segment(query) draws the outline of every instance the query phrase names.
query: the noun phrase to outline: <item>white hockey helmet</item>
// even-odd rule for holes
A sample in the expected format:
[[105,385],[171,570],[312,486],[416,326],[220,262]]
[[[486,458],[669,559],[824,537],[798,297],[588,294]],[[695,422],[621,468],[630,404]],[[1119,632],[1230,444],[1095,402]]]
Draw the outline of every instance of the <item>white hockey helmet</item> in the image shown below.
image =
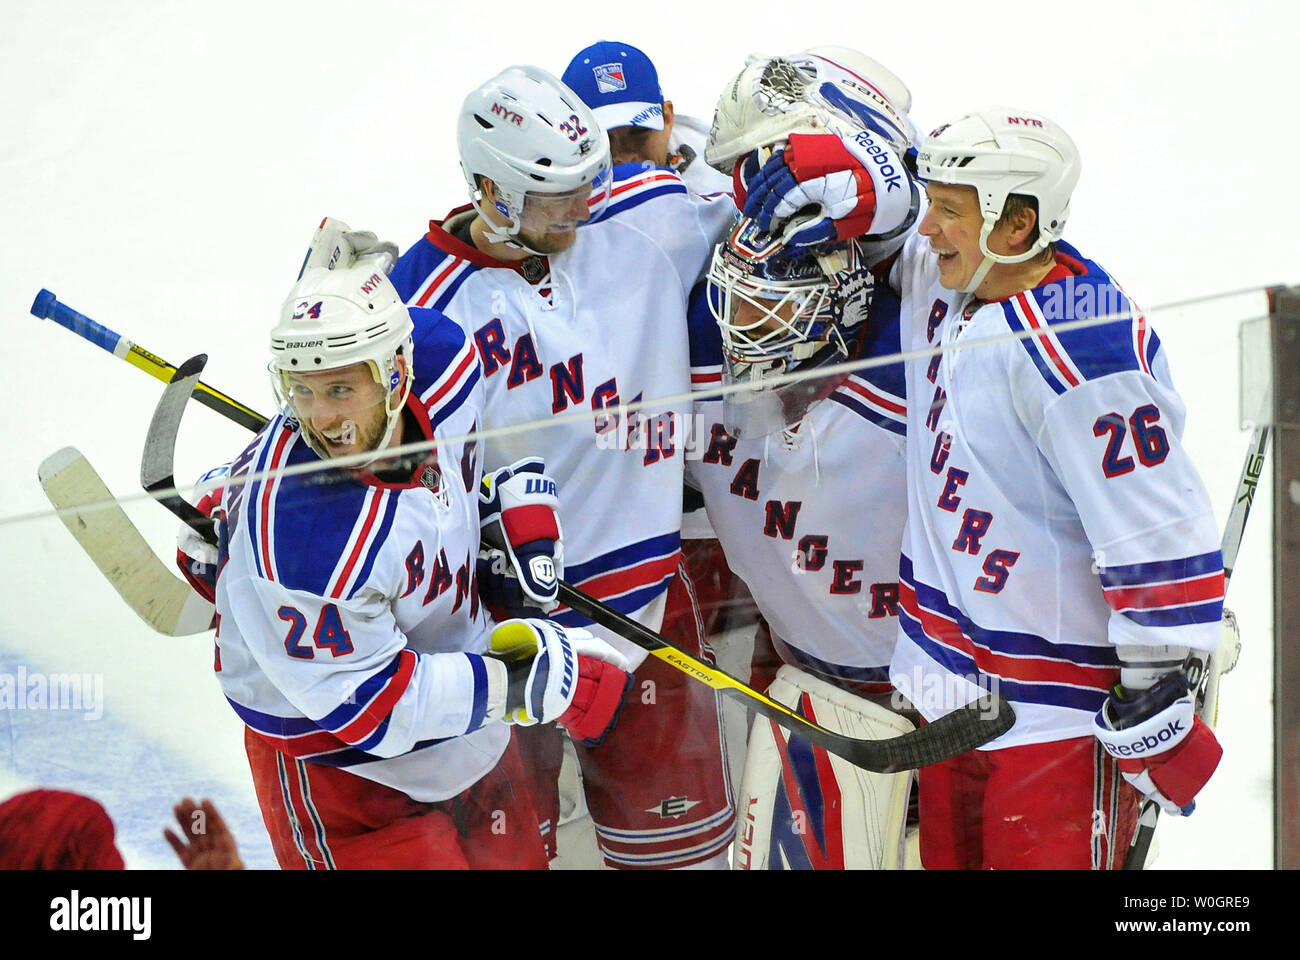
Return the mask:
[[865,127],[886,138],[901,158],[916,142],[916,129],[907,115],[911,105],[911,92],[895,74],[875,60],[849,48],[827,46],[777,58],[751,54],[744,69],[725,86],[716,106],[705,155],[708,164],[730,176],[736,160],[759,148],[785,140],[792,133],[836,132],[850,135]]
[[[365,362],[377,387],[373,395],[357,400],[357,414],[382,402],[387,422],[384,432],[371,449],[377,455],[388,443],[411,389],[413,373],[413,324],[408,311],[380,264],[372,258],[326,267],[308,267],[283,303],[279,321],[270,334],[271,358],[269,369],[278,400],[289,407],[298,418],[308,443],[323,457],[331,456],[295,399],[292,375],[334,370]],[[398,370],[396,357],[400,351],[405,359],[406,377]]]
[[557,78],[537,66],[511,66],[470,93],[462,103],[457,132],[460,163],[476,210],[484,215],[479,178],[490,178],[496,189],[496,210],[509,221],[499,228],[485,215],[489,239],[528,249],[518,238],[528,194],[561,196],[590,191],[588,204],[592,217],[598,214],[609,194],[611,158],[607,135],[588,106]]
[[[977,191],[983,222],[979,241],[984,260],[965,289],[972,293],[994,263],[1014,263],[1028,260],[1062,236],[1068,217],[1071,195],[1080,175],[1081,161],[1075,144],[1060,126],[1041,115],[1010,108],[995,107],[972,112],[936,128],[921,142],[916,160],[917,174],[922,181],[972,186]],[[998,255],[989,250],[987,241],[1011,194],[1030,196],[1037,202],[1038,238],[1026,252],[1013,255]]]
[[749,383],[751,390],[726,395],[723,415],[728,431],[737,436],[760,436],[795,424],[825,392],[826,380],[813,374],[806,380],[768,385],[763,381],[798,370],[810,372],[827,364],[854,358],[868,319],[875,279],[861,261],[857,243],[852,240],[813,250],[793,250],[758,230],[754,220],[741,218],[724,241],[715,248],[708,273],[710,309],[721,331],[727,383]]

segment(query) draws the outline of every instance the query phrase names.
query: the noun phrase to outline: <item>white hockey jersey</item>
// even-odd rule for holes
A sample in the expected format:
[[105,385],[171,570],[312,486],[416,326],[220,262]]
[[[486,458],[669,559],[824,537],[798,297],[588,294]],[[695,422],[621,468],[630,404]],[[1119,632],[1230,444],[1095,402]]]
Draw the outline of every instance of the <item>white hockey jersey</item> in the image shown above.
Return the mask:
[[[688,481],[699,489],[730,568],[744,580],[764,617],[802,669],[832,680],[885,682],[898,631],[898,557],[906,507],[905,464],[906,408],[902,362],[865,368],[842,379],[826,398],[813,405],[796,429],[749,439],[733,439],[724,429],[721,397],[708,398],[708,390],[722,382],[723,351],[719,329],[710,312],[702,286],[691,307],[692,383],[702,399],[697,401],[697,450],[687,462]],[[898,298],[882,284],[878,285],[860,358],[895,356],[899,351]]]
[[[465,327],[478,351],[486,387],[485,428],[522,428],[484,441],[484,470],[499,468],[529,454],[545,457],[547,472],[558,480],[565,550],[563,579],[656,630],[661,622],[666,591],[679,563],[684,458],[678,449],[678,431],[690,408],[688,340],[685,316],[688,293],[707,265],[713,245],[736,213],[729,196],[712,201],[689,195],[675,171],[624,164],[616,168],[611,200],[600,217],[581,226],[572,249],[510,264],[485,255],[433,223],[428,234],[404,253],[389,277],[408,304],[436,307]],[[598,627],[590,628],[640,663],[645,651]],[[563,607],[552,616],[563,625],[592,626],[586,619]],[[643,402],[651,407],[620,416],[617,406]]]
[[[1015,727],[985,749],[1091,735],[1093,716],[1118,678],[1117,644],[1175,644],[1209,651],[1217,644],[1224,582],[1216,523],[1203,485],[1180,443],[1186,415],[1155,332],[1108,275],[1065,243],[1059,244],[1058,265],[1043,285],[1002,301],[982,304],[963,322],[968,296],[942,288],[928,240],[918,235],[908,240],[892,276],[902,285],[904,349],[964,348],[907,363],[909,512],[900,570],[900,635],[891,677],[930,720],[959,706],[980,689],[996,688],[1016,710]],[[1063,322],[1116,315],[1118,322],[1060,331]]]
[[[385,483],[368,474],[305,473],[264,477],[267,471],[322,462],[304,441],[296,421],[281,413],[233,463],[223,505],[225,516],[217,591],[217,676],[232,707],[250,729],[289,756],[343,768],[423,801],[443,800],[468,788],[496,765],[510,738],[506,724],[486,721],[488,684],[481,653],[486,649],[489,623],[479,604],[474,574],[479,538],[477,490],[480,472],[475,444],[448,443],[437,448],[438,474],[427,468],[408,484]],[[434,311],[411,310],[415,322],[414,385],[407,405],[428,438],[459,438],[478,428],[484,392],[473,348],[460,328]]]

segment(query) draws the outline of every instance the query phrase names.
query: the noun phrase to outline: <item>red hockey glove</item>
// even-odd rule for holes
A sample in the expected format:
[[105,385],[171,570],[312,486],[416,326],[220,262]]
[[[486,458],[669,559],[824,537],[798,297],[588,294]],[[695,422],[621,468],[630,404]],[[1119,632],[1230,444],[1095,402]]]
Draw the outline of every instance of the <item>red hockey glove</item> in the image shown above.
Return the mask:
[[1213,773],[1222,755],[1222,750],[1212,729],[1196,716],[1186,676],[1180,671],[1167,675],[1147,691],[1127,691],[1117,686],[1095,718],[1094,733],[1110,755],[1115,757],[1125,778],[1144,795],[1154,800],[1170,815],[1188,815],[1194,810],[1194,798]]

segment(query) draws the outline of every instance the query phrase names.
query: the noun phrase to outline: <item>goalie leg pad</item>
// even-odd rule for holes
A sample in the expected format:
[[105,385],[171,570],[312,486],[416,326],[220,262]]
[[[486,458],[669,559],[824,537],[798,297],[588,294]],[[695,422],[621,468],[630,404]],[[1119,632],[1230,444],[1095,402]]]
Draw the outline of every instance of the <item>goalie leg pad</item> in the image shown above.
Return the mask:
[[[764,719],[754,719],[738,803],[737,839],[733,851],[734,869],[902,869],[910,773],[882,774],[868,772],[832,755]],[[881,739],[897,736],[915,728],[907,718],[787,664],[781,667],[766,694],[833,731],[858,738]]]

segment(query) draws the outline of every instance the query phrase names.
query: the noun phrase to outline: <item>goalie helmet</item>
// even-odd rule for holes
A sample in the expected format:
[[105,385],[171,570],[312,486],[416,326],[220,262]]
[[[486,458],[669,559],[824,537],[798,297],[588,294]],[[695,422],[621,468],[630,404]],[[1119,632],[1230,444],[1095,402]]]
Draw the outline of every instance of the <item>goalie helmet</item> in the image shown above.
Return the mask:
[[[365,362],[376,387],[372,395],[355,401],[357,415],[382,402],[386,419],[385,430],[370,449],[376,454],[387,446],[412,386],[413,324],[406,307],[377,262],[364,260],[328,267],[308,267],[285,300],[270,339],[272,358],[269,369],[276,394],[282,405],[287,405],[299,420],[308,443],[324,458],[332,455],[312,424],[295,391],[301,391],[301,379],[292,375],[337,370]],[[406,377],[402,376],[395,359],[400,351],[405,359]]]
[[844,47],[816,47],[804,52],[782,57],[749,56],[745,67],[725,88],[717,103],[705,155],[707,163],[730,176],[736,160],[757,149],[785,140],[791,133],[835,132],[845,136],[867,128],[887,139],[900,158],[916,143],[916,129],[906,114],[911,105],[910,91],[895,74],[873,59]]
[[[847,241],[819,250],[794,252],[759,230],[753,219],[741,218],[724,243],[716,246],[708,274],[710,309],[721,331],[727,383],[747,383],[750,389],[728,394],[724,402],[725,427],[735,436],[761,436],[796,424],[832,384],[814,372],[825,366],[855,357],[868,319],[874,284],[873,276],[862,263],[857,242]],[[799,371],[810,375],[801,379],[767,383],[775,377]]]
[[587,204],[594,217],[604,205],[610,186],[611,159],[607,136],[588,106],[557,78],[536,66],[511,66],[469,94],[462,105],[457,132],[460,162],[476,211],[484,216],[483,197],[478,178],[489,178],[496,188],[495,210],[508,220],[503,228],[484,215],[489,239],[529,250],[518,238],[529,193],[552,198],[592,191]]
[[[1081,165],[1077,148],[1066,132],[1048,118],[1014,109],[990,108],[967,114],[932,131],[920,145],[916,159],[917,175],[923,181],[971,186],[977,191],[982,218],[980,246],[984,259],[965,289],[972,293],[995,263],[1015,263],[1030,259],[1062,236],[1068,216],[1071,194],[1078,181]],[[1039,236],[1027,251],[1019,254],[994,254],[986,241],[1003,212],[1008,195],[1026,195],[1036,199]]]

